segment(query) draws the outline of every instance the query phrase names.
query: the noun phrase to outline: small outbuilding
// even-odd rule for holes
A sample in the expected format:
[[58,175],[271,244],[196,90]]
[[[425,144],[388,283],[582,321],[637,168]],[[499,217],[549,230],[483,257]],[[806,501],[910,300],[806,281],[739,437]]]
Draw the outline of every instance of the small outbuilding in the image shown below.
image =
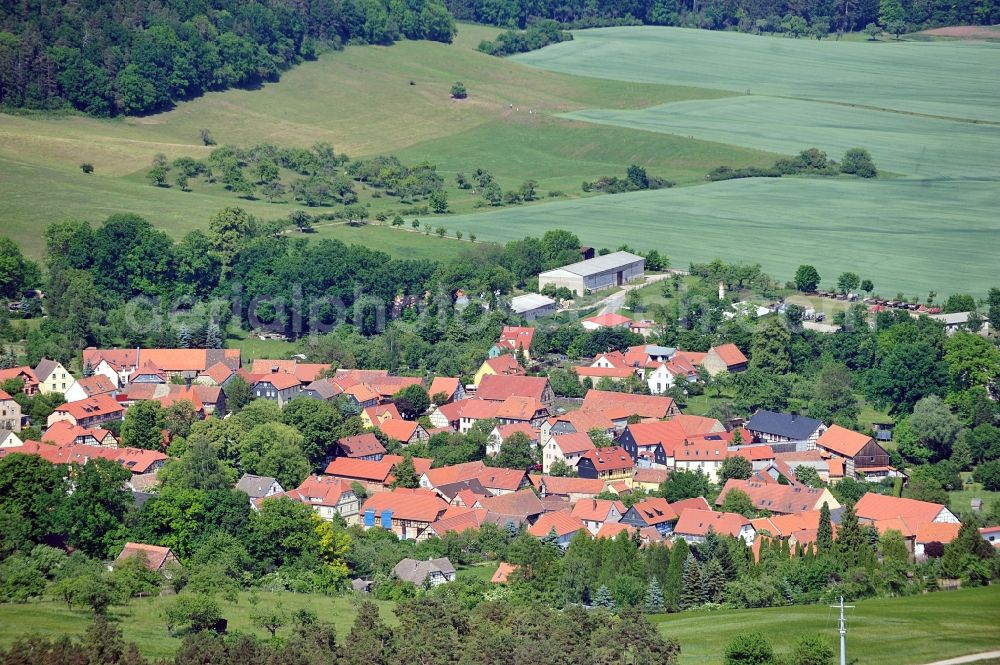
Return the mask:
[[531,321],[537,318],[554,314],[556,311],[556,301],[549,297],[535,293],[529,293],[522,295],[513,297],[511,301],[511,307],[513,312],[527,321]]
[[393,574],[399,579],[420,586],[427,584],[435,586],[455,580],[456,571],[448,558],[440,558],[424,560],[418,560],[404,557],[393,569]]

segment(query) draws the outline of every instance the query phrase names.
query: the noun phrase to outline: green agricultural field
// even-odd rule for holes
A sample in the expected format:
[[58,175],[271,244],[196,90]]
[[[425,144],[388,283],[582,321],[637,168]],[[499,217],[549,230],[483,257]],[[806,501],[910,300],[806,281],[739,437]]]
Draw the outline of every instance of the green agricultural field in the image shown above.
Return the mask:
[[[835,40],[794,39],[676,28],[631,27],[576,31],[573,40],[513,57],[519,62],[559,72],[625,81],[701,86],[745,94],[820,100],[956,118],[1000,121],[1000,85],[995,74],[1000,64],[1000,44],[981,42],[839,42]],[[780,125],[780,117],[770,120]]]
[[615,248],[625,242],[638,249],[655,248],[670,257],[674,267],[720,258],[730,261],[759,262],[779,281],[791,280],[799,263],[816,265],[825,285],[833,285],[839,273],[850,269],[874,280],[876,293],[891,297],[901,290],[906,296],[924,296],[930,289],[941,293],[964,292],[983,294],[997,282],[995,267],[1000,251],[1000,219],[995,214],[1000,198],[996,181],[965,182],[898,179],[870,181],[843,179],[784,178],[735,180],[683,188],[598,197],[449,218],[445,226],[475,233],[480,239],[510,240],[551,228],[573,229],[587,245]]
[[[848,614],[847,661],[868,665],[918,665],[949,657],[1000,649],[1000,590],[993,587],[915,597],[861,601]],[[678,639],[681,645],[680,665],[715,665],[721,662],[726,644],[740,631],[762,631],[780,653],[789,651],[802,634],[819,633],[836,645],[837,611],[823,606],[797,606],[799,607],[686,613],[661,616],[659,626],[664,635]]]
[[779,153],[796,153],[805,148],[814,146],[826,151],[831,158],[838,160],[848,148],[862,146],[869,150],[880,169],[916,177],[942,176],[984,178],[1000,178],[1000,125],[956,121],[795,99],[754,96],[674,103],[638,110],[588,110],[569,113],[565,117],[592,122],[705,139]]
[[[85,610],[69,610],[64,603],[53,601],[39,601],[22,604],[0,604],[0,645],[7,646],[18,638],[33,634],[52,636],[63,634],[81,635],[92,621],[92,614]],[[128,606],[111,608],[110,614],[123,630],[125,642],[135,642],[143,655],[149,658],[164,658],[172,656],[181,643],[183,637],[170,637],[162,617],[165,604],[172,601],[169,597],[133,599]],[[260,606],[273,607],[280,602],[284,610],[290,614],[299,609],[307,608],[316,612],[320,619],[335,624],[338,636],[347,635],[354,620],[356,600],[354,596],[331,597],[314,594],[278,593],[261,592],[257,594]],[[267,632],[254,627],[249,618],[253,610],[248,593],[241,593],[237,603],[219,601],[230,631],[254,634],[261,638],[267,638]],[[378,602],[382,616],[390,625],[396,622],[391,602]],[[278,633],[287,635],[288,627]]]
[[[204,228],[217,209],[236,204],[263,218],[285,217],[298,204],[244,200],[219,186],[192,180],[192,192],[152,187],[144,177],[154,155],[206,157],[211,149],[200,144],[199,129],[208,127],[219,144],[247,145],[263,142],[307,147],[320,140],[353,157],[395,152],[408,161],[430,160],[446,178],[453,211],[470,212],[479,197],[454,185],[454,173],[488,167],[505,189],[516,189],[525,179],[537,179],[541,193],[558,188],[579,197],[581,179],[622,173],[630,162],[643,163],[652,173],[684,184],[699,181],[707,171],[724,162],[736,166],[764,165],[774,160],[775,154],[716,143],[560,119],[555,114],[588,108],[641,108],[668,102],[725,97],[732,93],[691,87],[600,80],[544,71],[473,51],[476,43],[497,33],[495,29],[463,25],[456,44],[403,41],[391,47],[359,46],[325,55],[287,71],[280,82],[255,90],[233,90],[209,94],[158,115],[109,120],[76,116],[0,115],[0,214],[3,230],[36,257],[43,251],[39,229],[55,220],[74,218],[96,222],[115,212],[136,211],[177,238],[195,228]],[[373,212],[401,207],[395,198],[377,198],[359,186],[361,201],[372,205]],[[449,88],[458,79],[471,91],[466,101],[450,100]],[[96,168],[92,175],[83,175],[78,166],[87,161]]]

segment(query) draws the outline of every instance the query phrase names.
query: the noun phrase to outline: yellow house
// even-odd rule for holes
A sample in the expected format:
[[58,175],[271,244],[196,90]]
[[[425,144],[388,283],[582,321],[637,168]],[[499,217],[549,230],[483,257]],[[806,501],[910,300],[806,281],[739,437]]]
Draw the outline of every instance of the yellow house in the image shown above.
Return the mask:
[[34,372],[39,382],[39,391],[44,394],[55,393],[64,393],[75,383],[75,379],[58,361],[42,358]]
[[388,404],[378,405],[363,409],[360,415],[362,421],[367,428],[377,428],[388,419],[403,419],[395,404],[390,403]]
[[658,490],[661,484],[666,481],[669,475],[669,470],[662,468],[641,467],[637,469],[633,472],[630,485],[632,489],[640,489],[648,492]]
[[483,377],[487,375],[525,375],[525,370],[513,355],[508,353],[492,358],[487,359],[481,366],[474,376],[473,384],[478,387]]

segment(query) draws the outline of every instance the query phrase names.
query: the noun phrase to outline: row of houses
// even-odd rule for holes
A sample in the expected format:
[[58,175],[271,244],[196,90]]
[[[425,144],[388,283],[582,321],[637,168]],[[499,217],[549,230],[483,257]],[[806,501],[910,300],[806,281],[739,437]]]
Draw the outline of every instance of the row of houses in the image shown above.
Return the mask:
[[629,347],[625,352],[616,351],[599,354],[590,364],[573,368],[581,382],[588,379],[595,383],[602,379],[618,382],[637,377],[645,382],[652,394],[660,394],[678,385],[682,386],[699,380],[699,369],[703,368],[710,376],[746,371],[748,361],[744,354],[733,344],[726,344],[713,347],[706,353],[684,351],[671,347],[649,344]]

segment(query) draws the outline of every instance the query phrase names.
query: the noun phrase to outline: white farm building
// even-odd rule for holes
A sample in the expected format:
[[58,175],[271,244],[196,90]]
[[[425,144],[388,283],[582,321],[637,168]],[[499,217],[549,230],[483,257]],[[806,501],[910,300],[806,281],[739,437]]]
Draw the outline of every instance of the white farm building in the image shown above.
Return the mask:
[[581,295],[587,292],[616,287],[644,277],[644,257],[624,251],[619,251],[568,265],[540,273],[539,278],[539,289],[552,283],[556,288],[565,287],[576,294]]

